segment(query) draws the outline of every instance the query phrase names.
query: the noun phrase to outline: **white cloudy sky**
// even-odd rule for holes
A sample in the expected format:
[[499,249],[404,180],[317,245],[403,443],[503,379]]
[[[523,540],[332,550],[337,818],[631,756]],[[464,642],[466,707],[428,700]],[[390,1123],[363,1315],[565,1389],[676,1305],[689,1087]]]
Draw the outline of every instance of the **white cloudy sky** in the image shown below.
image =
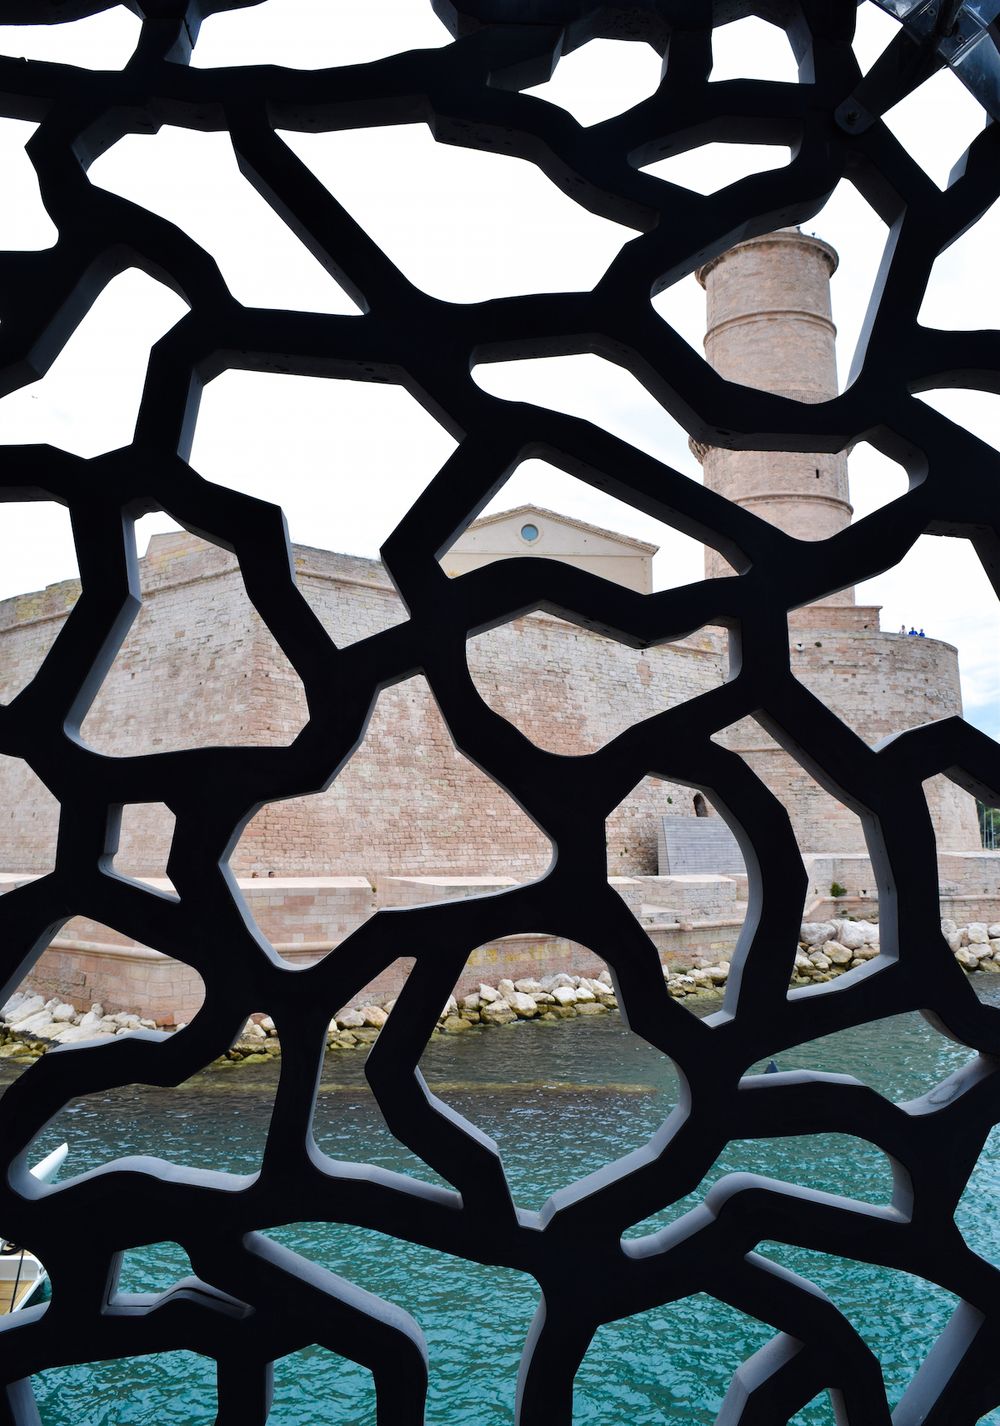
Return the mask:
[[[527,162],[435,144],[423,125],[324,135],[288,135],[289,142],[414,282],[434,295],[460,301],[539,290],[577,290],[591,287],[632,231],[579,210]],[[230,372],[207,387],[192,459],[202,475],[281,503],[297,541],[371,556],[453,447],[451,439],[402,391],[390,386]],[[214,255],[234,295],[245,303],[349,314],[355,307],[239,175],[227,136],[164,128],[158,135],[127,137],[91,168],[91,180],[176,220]],[[130,441],[150,345],[186,310],[178,296],[133,269],[111,282],[46,377],[0,401],[0,443],[46,440],[87,457]],[[198,66],[266,62],[311,67],[366,61],[399,50],[449,42],[426,0],[267,0],[256,7],[207,20],[194,54]],[[965,541],[924,538],[899,568],[858,588],[859,600],[883,604],[883,628],[913,624],[961,646],[966,714],[1000,735],[1000,614],[985,578]],[[631,376],[595,357],[580,357],[480,366],[475,378],[490,391],[583,415],[700,479],[684,434]],[[659,543],[655,577],[661,587],[700,577],[702,556],[696,544],[535,460],[516,471],[493,508],[532,500]],[[597,41],[561,61],[551,82],[533,92],[569,109],[585,125],[630,106],[656,87],[660,61],[647,46]],[[841,376],[846,376],[884,240],[884,227],[846,183],[810,227],[841,251],[833,293]],[[1000,216],[995,209],[938,261],[921,315],[928,324],[952,328],[1000,327],[1000,289],[981,278],[995,268]],[[983,122],[981,109],[950,74],[940,74],[892,113],[887,121],[939,185]],[[9,506],[0,535],[0,597],[56,581],[76,572],[66,518],[58,507]],[[121,8],[73,24],[33,29],[0,27],[0,52],[113,69],[126,63],[139,29],[135,17]],[[46,248],[55,238],[24,149],[33,125],[0,120],[0,159],[9,200],[0,212],[0,248]],[[780,31],[750,19],[719,31],[713,77],[795,77],[791,54]],[[787,150],[712,145],[654,166],[652,171],[705,192],[787,158]],[[863,448],[850,462],[856,514],[872,510],[904,488],[899,470]],[[1000,397],[949,391],[928,399],[1000,446]],[[657,309],[699,348],[704,325],[704,296],[692,277],[655,300]],[[860,7],[857,52],[866,69],[895,32],[895,23],[866,2]],[[143,532],[170,527],[165,517],[147,517]]]

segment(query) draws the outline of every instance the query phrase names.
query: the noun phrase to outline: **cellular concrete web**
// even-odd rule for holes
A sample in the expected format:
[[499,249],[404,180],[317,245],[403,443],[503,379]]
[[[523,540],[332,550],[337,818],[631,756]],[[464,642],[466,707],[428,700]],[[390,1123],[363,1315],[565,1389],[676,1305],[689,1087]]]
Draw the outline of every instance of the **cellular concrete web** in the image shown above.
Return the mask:
[[[941,1286],[960,1302],[895,1411],[898,1426],[969,1424],[1000,1401],[998,1273],[963,1243],[952,1214],[1000,1108],[1000,1019],[975,994],[939,932],[936,844],[922,782],[941,772],[994,805],[1000,798],[999,749],[958,717],[939,719],[871,748],[790,666],[788,612],[829,597],[899,560],[923,532],[969,538],[994,581],[1000,577],[995,452],[912,394],[939,385],[1000,391],[998,334],[924,329],[915,319],[934,258],[999,196],[1000,131],[987,127],[939,192],[881,124],[840,123],[862,78],[851,45],[856,0],[770,0],[765,17],[785,28],[800,60],[800,83],[710,82],[712,24],[764,10],[746,0],[436,0],[454,43],[339,70],[197,69],[187,64],[200,21],[227,1],[131,0],[144,25],[137,53],[120,74],[2,58],[3,113],[39,125],[28,149],[60,241],[46,251],[4,253],[0,332],[5,390],[41,374],[114,272],[135,264],[181,293],[190,310],[153,349],[133,443],[87,461],[50,446],[8,447],[3,487],[11,499],[57,499],[73,514],[82,593],[31,681],[1,712],[2,753],[27,763],[61,806],[54,870],[0,897],[0,949],[9,991],[70,916],[85,916],[190,965],[204,981],[205,1004],[186,1029],[56,1049],[26,1071],[0,1101],[0,1222],[6,1235],[36,1251],[52,1273],[52,1301],[6,1322],[0,1334],[1,1418],[22,1426],[37,1420],[28,1377],[53,1365],[189,1348],[217,1359],[222,1426],[266,1420],[273,1360],[316,1342],[373,1372],[380,1426],[422,1423],[428,1361],[420,1323],[400,1308],[273,1243],[264,1230],[297,1219],[373,1228],[483,1267],[505,1265],[537,1281],[540,1308],[523,1349],[516,1413],[520,1426],[569,1426],[574,1373],[598,1325],[702,1291],[770,1325],[774,1337],[735,1373],[719,1421],[784,1423],[824,1388],[851,1426],[890,1421],[879,1363],[855,1327],[814,1284],[777,1268],[758,1247],[773,1240],[887,1265]],[[459,750],[521,807],[557,851],[541,878],[495,894],[376,914],[314,966],[294,971],[247,917],[225,862],[258,808],[325,789],[360,743],[379,690],[423,676]],[[477,945],[540,927],[588,946],[608,965],[629,1026],[676,1065],[686,1092],[645,1148],[528,1211],[513,1202],[495,1144],[429,1094],[416,1064],[452,986]],[[203,481],[186,462],[201,383],[234,366],[404,384],[460,444],[384,545],[383,558],[408,610],[405,621],[339,648],[298,591],[279,508]],[[584,207],[636,230],[593,290],[449,305],[410,284],[274,132],[428,121],[438,141],[523,156]],[[139,606],[131,521],[154,508],[236,555],[249,598],[304,688],[309,720],[291,743],[105,754],[78,732]],[[812,220],[845,176],[894,230],[853,384],[813,403],[728,382],[652,311],[650,295],[748,239]],[[907,466],[912,488],[871,516],[818,540],[803,540],[581,419],[488,396],[469,377],[475,359],[592,352],[626,366],[705,449],[840,453],[862,437]],[[639,722],[589,754],[567,757],[536,746],[482,698],[467,669],[468,638],[538,609],[639,650],[713,625],[727,629],[733,653],[725,682]],[[655,947],[607,879],[605,825],[610,813],[647,774],[697,788],[723,813],[744,852],[750,905],[720,1013],[700,1020],[668,997]],[[36,1135],[71,1098],[134,1082],[175,1086],[225,1050],[251,1011],[268,1011],[287,1045],[260,1172],[246,1179],[151,1158],[125,1160],[45,1189],[24,1171]],[[176,227],[89,184],[87,166],[121,136],[166,124],[231,134],[243,173],[364,309],[353,317],[247,308],[233,300],[208,254]],[[717,549],[737,572],[647,596],[545,558],[502,560],[449,581],[437,560],[527,456],[539,456]],[[741,753],[712,738],[748,716],[863,823],[880,898],[881,953],[833,982],[788,993],[808,881],[787,813]],[[441,1187],[322,1155],[310,1135],[313,1099],[330,1015],[399,956],[403,939],[414,968],[367,1061],[368,1077],[392,1131],[446,1181]],[[914,1102],[894,1105],[860,1082],[817,1072],[748,1076],[751,1065],[834,1030],[914,1009],[970,1051],[968,1063]],[[705,1176],[728,1141],[835,1131],[873,1142],[893,1164],[892,1203],[865,1204],[744,1173],[725,1177],[666,1230],[622,1241],[625,1230],[680,1199]],[[600,35],[651,43],[666,60],[655,96],[589,129],[519,90],[545,81],[559,56]],[[662,155],[747,135],[793,147],[791,164],[701,197],[639,171]],[[121,806],[162,802],[176,819],[167,868],[173,896],[117,875],[111,862]],[[119,1290],[117,1269],[129,1248],[169,1237],[186,1249],[195,1275],[149,1298]],[[71,20],[107,7],[100,0],[6,1],[4,21]],[[895,51],[882,89],[919,83],[920,68]]]

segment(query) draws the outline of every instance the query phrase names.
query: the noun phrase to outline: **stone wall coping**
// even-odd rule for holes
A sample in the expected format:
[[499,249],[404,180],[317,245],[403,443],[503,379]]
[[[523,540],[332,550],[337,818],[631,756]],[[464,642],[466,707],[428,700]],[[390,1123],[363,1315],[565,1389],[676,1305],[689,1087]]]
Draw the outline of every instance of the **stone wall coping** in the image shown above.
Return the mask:
[[655,877],[642,878],[643,882],[655,882],[663,884],[698,885],[714,884],[720,882],[726,882],[735,885],[735,877],[723,874],[703,873],[688,873],[686,874],[666,874]]
[[124,946],[116,944],[71,938],[57,937],[48,943],[48,948],[71,951],[90,955],[130,961],[143,961],[168,962],[174,959],[157,950],[137,943]]
[[394,876],[379,878],[383,882],[403,883],[413,885],[440,887],[455,886],[515,886],[519,884],[515,878],[465,875],[443,876],[414,875],[412,876]]
[[[371,883],[363,876],[342,876],[327,877],[304,876],[300,877],[237,877],[236,881],[240,890],[323,890],[354,889],[372,891]],[[175,889],[169,879],[139,876],[133,879],[154,890],[171,892]]]
[[[187,964],[156,950],[137,943],[130,945],[57,937],[50,942],[48,948],[125,961]],[[281,955],[312,954],[325,954],[335,948],[338,942],[336,941],[269,942],[273,949]]]
[[339,875],[328,877],[305,876],[299,877],[290,876],[272,877],[262,876],[252,877],[237,877],[237,884],[241,890],[334,890],[338,889],[351,890],[372,890],[371,882],[364,876]]

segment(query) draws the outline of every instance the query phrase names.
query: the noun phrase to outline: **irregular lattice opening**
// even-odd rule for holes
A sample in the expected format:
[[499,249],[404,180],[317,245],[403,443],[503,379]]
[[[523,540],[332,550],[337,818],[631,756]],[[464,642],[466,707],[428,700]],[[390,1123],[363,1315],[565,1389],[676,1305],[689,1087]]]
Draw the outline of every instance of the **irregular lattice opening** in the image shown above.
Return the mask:
[[521,159],[437,143],[422,124],[315,134],[282,132],[282,137],[357,220],[409,280],[432,296],[465,303],[536,292],[591,290],[631,235],[631,230],[587,212],[562,193],[533,165]]
[[825,1391],[817,1395],[789,1420],[788,1426],[836,1426],[836,1417],[830,1393]]
[[985,110],[949,68],[944,67],[883,115],[884,121],[911,159],[915,160],[939,189],[947,189],[952,171],[971,143],[984,128]]
[[[456,1414],[480,1420],[485,1412],[497,1421],[512,1420],[519,1360],[538,1301],[538,1287],[529,1276],[494,1264],[474,1272],[475,1289],[471,1291],[467,1260],[370,1230],[331,1224],[298,1222],[270,1231],[267,1236],[400,1307],[417,1320],[425,1336],[429,1360],[427,1420],[448,1420]],[[313,1346],[275,1363],[275,1418],[324,1415],[365,1423],[376,1420],[372,1377],[366,1368]],[[399,1366],[389,1357],[385,1370],[396,1372]],[[365,1143],[358,1139],[358,1153],[365,1157]]]
[[[86,975],[86,948],[72,952],[73,934],[80,927],[74,922],[56,936],[53,948],[45,952],[16,986],[9,991],[0,1010],[0,1062],[4,1063],[0,1080],[5,1086],[55,1045],[107,1040],[132,1028],[153,1028],[153,1018],[131,1012],[120,1014],[114,1007],[108,1008],[87,998],[92,990],[109,986],[109,976]],[[48,1156],[67,1138],[63,1125],[43,1132],[28,1153],[29,1166],[41,1165],[39,1176],[50,1182],[62,1170],[57,1161],[54,1168]],[[64,1178],[83,1171],[78,1162],[66,1161]],[[103,948],[107,947],[108,928],[90,924],[89,929],[106,937]]]
[[[856,587],[858,604],[881,606],[881,628],[908,641],[898,650],[909,666],[914,659],[936,686],[899,688],[899,715],[893,720],[891,714],[881,735],[933,719],[959,713],[992,737],[1000,736],[1000,668],[996,655],[1000,633],[1000,604],[973,545],[965,538],[921,536],[894,567]],[[910,629],[925,636],[924,643],[912,651]],[[935,641],[930,649],[925,648],[926,641]],[[885,634],[879,647],[886,648]]]
[[[807,1278],[828,1295],[837,1309],[846,1317],[879,1360],[891,1409],[895,1407],[959,1304],[959,1299],[938,1285],[915,1275],[859,1261],[840,1259],[820,1251],[767,1242],[760,1246],[767,1258]],[[794,1419],[811,1426],[833,1421],[833,1413],[819,1414],[816,1409],[821,1402],[814,1402]]]
[[830,281],[830,299],[835,332],[839,386],[845,389],[856,375],[856,355],[872,296],[876,289],[882,260],[888,237],[888,227],[850,181],[842,180],[814,221],[805,225],[804,231],[828,241],[837,251],[838,263]]
[[[433,1037],[419,1062],[430,1091],[497,1145],[514,1200],[519,1206],[537,1210],[553,1194],[648,1142],[676,1101],[676,1076],[671,1062],[629,1029],[619,1014],[605,963],[586,947],[556,936],[518,935],[476,948],[460,977],[440,1037]],[[555,1119],[561,1124],[558,1135],[548,1132]]]
[[900,25],[876,4],[865,4],[858,7],[853,42],[853,48],[862,72],[867,73],[879,57],[900,32]]
[[399,52],[443,46],[451,41],[447,30],[435,15],[431,5],[412,0],[400,5],[399,0],[366,0],[364,7],[316,6],[313,0],[267,0],[261,4],[209,16],[202,25],[192,58],[192,66],[206,68],[245,65],[277,65],[309,70],[367,63]]
[[[66,1181],[124,1158],[150,1156],[190,1169],[216,1171],[240,1179],[258,1173],[263,1158],[280,1067],[280,1062],[247,1064],[234,1050],[178,1086],[167,1089],[135,1083],[73,1098],[57,1114],[38,1141],[39,1151],[65,1141],[70,1148],[59,1178]],[[162,1290],[170,1285],[171,1267],[161,1272],[156,1253],[148,1260],[145,1249],[136,1249],[134,1273],[146,1275],[147,1288],[123,1284],[122,1290]],[[243,1040],[235,1042],[242,1052]]]
[[[374,1381],[370,1373],[360,1364],[347,1360],[322,1346],[313,1344],[280,1358],[274,1363],[272,1419],[280,1420],[287,1413],[291,1419],[304,1415],[306,1420],[328,1414],[362,1422],[376,1419],[376,1399]],[[273,1233],[279,1240],[293,1238],[296,1243],[324,1253],[328,1250],[328,1236],[336,1230],[326,1225],[297,1225]],[[367,1287],[367,1273],[358,1281]],[[385,1252],[386,1244],[380,1241],[378,1251]]]
[[994,1250],[992,1240],[992,1215],[984,1211],[984,1206],[995,1202],[1000,1176],[1000,1126],[994,1126],[989,1132],[982,1151],[955,1211],[955,1222],[971,1250],[990,1260]]
[[719,996],[724,991],[731,961],[746,918],[748,886],[745,862],[737,842],[709,796],[686,785],[647,775],[612,813],[606,824],[608,874],[613,885],[657,949],[672,996],[696,1008],[702,996]]
[[[718,1415],[733,1375],[742,1362],[772,1338],[774,1330],[700,1292],[665,1306],[659,1307],[599,1327],[578,1372],[574,1392],[574,1406],[582,1412],[588,1406],[597,1418],[646,1420],[685,1419],[693,1422],[714,1421]],[[628,1361],[628,1374],[617,1381],[608,1379],[607,1361]]]
[[21,883],[21,879],[47,874],[54,868],[60,809],[58,802],[24,760],[0,754],[0,870],[2,890],[7,891]]
[[[978,623],[961,623],[962,643],[972,657],[963,660],[961,684],[957,649],[945,638],[938,619],[926,632],[919,622],[921,601],[928,598],[913,575],[921,567],[937,589],[936,607],[947,609],[940,559],[932,559],[923,567],[923,549],[915,547],[884,585],[887,593],[909,592],[908,618],[897,624],[899,604],[886,602],[879,631],[878,609],[870,606],[812,606],[793,614],[789,629],[792,674],[869,746],[929,723],[963,714],[963,686],[975,691],[966,715],[972,721],[994,721],[997,672],[992,654],[1000,619],[994,600],[987,604]],[[928,796],[939,852],[962,854],[978,851],[980,843],[974,799],[954,784],[939,776],[928,783]],[[828,830],[816,822],[820,809],[815,793],[802,805],[797,829],[803,850],[836,850],[829,831],[842,824],[844,813],[831,809]],[[839,846],[861,848],[855,832]],[[793,773],[795,790],[804,786],[805,774]],[[973,582],[978,565],[972,559],[969,566]],[[770,759],[777,766],[783,759],[773,752]],[[788,802],[794,821],[797,804]],[[870,597],[862,585],[860,597]]]
[[376,889],[366,875],[330,874],[324,844],[310,840],[326,834],[323,806],[314,797],[268,805],[249,822],[234,854],[238,890],[248,916],[276,952],[290,964],[300,969],[316,962],[353,933],[378,910]]
[[414,963],[409,957],[395,961],[335,1011],[328,1026],[327,1045],[315,1104],[312,1132],[319,1150],[338,1163],[362,1163],[424,1182],[442,1185],[446,1183],[415,1153],[392,1134],[366,1075],[365,1066],[369,1050],[382,1032]]
[[170,891],[166,868],[174,832],[175,816],[162,802],[129,803],[122,808],[117,852],[114,858],[115,869],[124,875],[150,882],[159,890]]
[[551,853],[548,841],[506,793],[467,759],[455,746],[425,678],[415,677],[381,691],[362,741],[329,789],[319,794],[268,804],[250,821],[233,855],[231,865],[238,876],[364,877],[378,889],[386,877],[510,877],[517,881],[535,878],[548,868]]
[[698,635],[681,643],[638,650],[541,611],[501,625],[467,641],[469,669],[480,695],[493,710],[510,721],[539,748],[577,757],[598,750],[633,724],[708,690],[719,680],[719,655],[708,635]]
[[[754,718],[744,718],[712,737],[721,747],[737,754],[782,806],[790,819],[792,831],[805,865],[807,884],[803,920],[809,922],[836,916],[876,917],[877,891],[861,818],[844,802],[820,785]],[[835,668],[831,677],[821,663],[823,634],[815,635],[817,663],[807,662],[811,644],[792,669],[834,713],[856,692],[851,679],[841,682],[841,669]],[[838,970],[851,968],[852,957],[848,955],[841,966],[819,965],[820,977],[831,978]],[[746,827],[751,838],[758,834],[753,826]],[[778,890],[773,886],[763,888],[774,896]],[[872,697],[870,690],[857,696]]]
[[50,501],[14,502],[0,506],[0,703],[7,704],[28,685],[37,672],[81,591],[70,516],[65,508]]
[[906,494],[909,487],[909,477],[904,467],[867,442],[860,442],[850,450],[850,494],[853,507],[853,523],[857,524],[861,519]]
[[797,62],[786,33],[777,26],[754,16],[716,27],[712,36],[713,65],[710,79],[715,82],[727,80],[752,79],[797,83],[799,76]]
[[[204,981],[191,966],[158,953],[135,938],[87,916],[79,914],[59,928],[16,992],[41,998],[33,1013],[46,1012],[46,1021],[40,1021],[40,1040],[63,1043],[60,1032],[66,1031],[66,1042],[104,1041],[133,1029],[185,1024],[193,1018],[204,1002]],[[63,1007],[60,1014],[54,1014],[55,1007]]]
[[[1000,245],[1000,203],[994,203],[973,226],[964,233],[935,260],[918,317],[924,326],[948,330],[980,330],[1000,327],[1000,297],[991,281],[969,281],[970,273],[987,273],[991,271]],[[991,428],[996,429],[995,415]]]
[[187,307],[175,293],[137,269],[129,269],[111,280],[93,303],[42,379],[9,393],[0,403],[0,442],[50,444],[86,458],[125,446],[131,441],[142,395],[149,352],[153,344],[182,317]]
[[657,314],[700,356],[704,356],[705,316],[705,294],[693,272],[664,288],[653,296],[652,305]]
[[[456,577],[495,559],[515,557],[556,558],[642,593],[688,584],[702,578],[705,554],[701,543],[620,499],[606,494],[544,460],[532,458],[518,466],[474,523],[459,536],[439,561],[449,577]],[[510,511],[509,520],[498,519]]]
[[25,150],[25,146],[37,127],[34,123],[5,118],[0,123],[0,162],[5,176],[6,200],[0,212],[0,248],[24,250],[29,249],[38,250],[52,247],[59,233],[43,206],[36,172]]
[[[909,1102],[929,1093],[950,1074],[968,1062],[970,1057],[968,1048],[943,1035],[917,1011],[883,1017],[822,1036],[784,1051],[778,1057],[779,1070],[804,1070],[852,1076],[870,1087],[881,1096],[895,1103]],[[752,1068],[759,1074],[767,1068],[763,1061]]]
[[480,363],[473,369],[473,378],[482,389],[502,399],[540,405],[595,423],[612,434],[694,478],[700,479],[699,465],[689,446],[687,432],[627,370],[605,359],[591,354]]
[[[149,546],[154,536],[169,534],[184,537],[183,527],[162,511],[154,511],[134,521],[133,530],[136,554],[141,561],[150,553]],[[179,541],[175,548],[183,548],[183,543]]]
[[966,973],[979,998],[992,1005],[1000,1002],[1000,852],[996,849],[1000,841],[1000,814],[968,793],[945,774],[925,780],[922,788],[935,825],[937,866],[942,934],[948,950]]
[[[50,1294],[47,1269],[31,1245],[23,1241],[14,1242],[4,1237],[0,1239],[0,1315],[7,1317],[13,1313],[42,1308]],[[47,1182],[54,1176],[49,1171],[52,1159],[44,1159],[32,1165],[35,1175]],[[57,1150],[55,1157],[57,1162],[62,1150]]]
[[778,145],[768,145],[715,142],[644,165],[643,171],[653,176],[705,195],[712,194],[748,176],[788,165],[790,155],[789,148]]
[[122,1253],[116,1293],[146,1293],[167,1291],[178,1280],[195,1275],[189,1256],[182,1246],[174,1241],[167,1240],[146,1245],[141,1248],[130,1250]]
[[165,1426],[211,1426],[217,1414],[216,1365],[210,1358],[190,1351],[172,1351],[90,1364],[84,1370],[77,1366],[47,1369],[30,1378],[41,1417],[46,1426],[67,1419],[99,1421],[140,1422],[145,1419],[163,1422]]
[[552,78],[545,83],[523,91],[564,108],[585,128],[630,109],[656,92],[660,81],[661,60],[649,44],[598,38],[560,59]]
[[1000,809],[977,798],[977,814],[979,823],[981,842],[984,849],[992,851],[1000,850]]
[[98,158],[88,172],[92,183],[149,209],[175,224],[214,257],[233,296],[245,304],[354,315],[359,308],[239,171],[231,140],[227,133],[206,133],[165,125],[152,135],[129,134]]
[[292,742],[308,718],[301,682],[248,597],[237,560],[232,554],[185,532],[154,535],[141,564],[142,605],[82,726],[83,738],[97,750],[117,756],[222,745],[284,746]]
[[0,25],[0,53],[26,59],[68,64],[86,69],[117,70],[124,68],[135,49],[141,29],[141,21],[125,5],[115,5],[82,19],[55,24],[23,25]]
[[965,429],[989,445],[1000,451],[1000,393],[967,389],[945,389],[917,393],[918,398],[961,428]]
[[[862,1137],[838,1133],[822,1133],[728,1141],[696,1189],[681,1199],[629,1228],[622,1237],[632,1241],[656,1233],[702,1205],[711,1187],[728,1175],[757,1175],[812,1192],[832,1194],[875,1206],[889,1206],[893,1191],[892,1169],[887,1155]],[[852,1075],[865,1083],[867,1066],[860,1060],[861,1037],[855,1037],[856,1043],[845,1043],[839,1054],[834,1050],[833,1061],[841,1067],[833,1071],[811,1045],[795,1046],[747,1071],[753,1075],[800,1070]],[[826,1037],[831,1046],[851,1032],[842,1032],[840,1037]],[[772,1209],[780,1222],[781,1208]]]
[[282,506],[293,545],[298,587],[339,647],[399,623],[406,614],[377,556],[380,547],[455,448],[455,441],[401,386],[229,370],[204,390],[192,452],[192,464],[207,479]]

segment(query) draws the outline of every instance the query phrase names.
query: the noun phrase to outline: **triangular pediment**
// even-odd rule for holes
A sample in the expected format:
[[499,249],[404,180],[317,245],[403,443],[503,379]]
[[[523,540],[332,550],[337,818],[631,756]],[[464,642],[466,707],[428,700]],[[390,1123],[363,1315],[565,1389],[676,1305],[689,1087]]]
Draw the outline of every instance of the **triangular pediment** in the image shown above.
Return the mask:
[[[621,556],[629,552],[641,557],[651,557],[659,546],[532,504],[524,504],[512,509],[485,516],[474,522],[452,546],[452,552],[512,553],[603,555]],[[524,533],[525,529],[538,531],[533,537]]]

